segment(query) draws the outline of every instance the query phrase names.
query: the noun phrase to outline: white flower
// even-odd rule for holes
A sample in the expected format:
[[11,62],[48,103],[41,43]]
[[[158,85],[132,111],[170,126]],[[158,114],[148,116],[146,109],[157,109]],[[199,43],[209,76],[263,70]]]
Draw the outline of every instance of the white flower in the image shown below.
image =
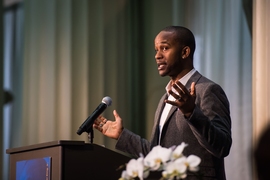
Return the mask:
[[164,165],[164,171],[162,172],[162,176],[167,179],[171,180],[172,178],[173,180],[175,176],[177,180],[178,179],[182,179],[186,178],[187,174],[186,173],[187,168],[186,161],[185,157],[182,157],[174,161],[169,162],[165,167]]
[[128,175],[126,170],[124,171],[122,171],[121,178],[118,180],[129,180],[133,178]]
[[121,178],[124,180],[130,179],[138,177],[141,180],[143,180],[144,172],[144,164],[143,157],[141,157],[136,160],[135,159],[131,159],[128,163],[126,167],[126,172],[124,173],[123,171]]
[[144,162],[145,166],[149,167],[151,171],[152,170],[160,170],[162,169],[162,165],[166,164],[170,159],[172,151],[173,150],[162,147],[158,145],[159,146],[155,146],[147,155],[144,159]]
[[189,145],[183,142],[175,148],[172,154],[171,160],[174,160],[179,158],[183,156],[183,154],[182,153],[185,147]]
[[149,175],[150,171],[158,171],[163,170],[162,175],[164,179],[171,180],[177,179],[177,180],[181,179],[185,179],[187,176],[187,171],[195,172],[199,170],[199,165],[201,160],[198,156],[192,155],[187,157],[183,155],[184,148],[188,145],[184,142],[179,145],[170,148],[166,148],[159,146],[161,145],[156,146],[149,152],[145,158],[141,154],[141,157],[136,160],[135,159],[131,159],[126,166],[126,170],[122,172],[121,178],[118,180],[134,180],[134,178],[138,178],[141,180]]
[[188,164],[188,170],[193,172],[197,172],[199,170],[199,166],[198,165],[200,164],[201,160],[198,156],[192,155],[191,155],[186,159],[186,163]]

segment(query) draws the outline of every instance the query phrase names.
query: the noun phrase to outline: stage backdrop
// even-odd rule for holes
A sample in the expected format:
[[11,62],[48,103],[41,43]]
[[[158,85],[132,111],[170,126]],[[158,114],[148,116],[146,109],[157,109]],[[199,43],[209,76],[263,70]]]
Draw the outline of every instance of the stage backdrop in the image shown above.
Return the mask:
[[[154,57],[154,38],[161,29],[169,25],[181,25],[190,28],[194,33],[197,43],[197,48],[195,54],[195,68],[206,76],[222,86],[228,95],[231,107],[233,144],[230,155],[226,159],[226,172],[228,179],[233,180],[243,179],[248,180],[252,178],[251,170],[252,122],[252,69],[251,22],[252,16],[251,1],[227,1],[205,0],[200,1],[158,0],[137,1],[119,0],[103,0],[97,1],[79,0],[49,0],[45,1],[27,0],[23,6],[24,14],[22,70],[22,83],[17,85],[21,87],[22,91],[16,93],[21,100],[21,118],[12,118],[12,124],[17,124],[21,126],[12,126],[12,132],[10,138],[10,148],[20,146],[62,139],[87,140],[86,133],[80,136],[76,134],[78,128],[101,101],[104,96],[110,96],[114,102],[103,114],[113,120],[112,110],[116,109],[122,118],[125,127],[137,133],[146,138],[150,136],[155,110],[160,97],[165,91],[165,86],[170,78],[158,76],[157,68]],[[107,138],[95,131],[94,143],[103,144],[107,147],[114,150],[115,141]]]

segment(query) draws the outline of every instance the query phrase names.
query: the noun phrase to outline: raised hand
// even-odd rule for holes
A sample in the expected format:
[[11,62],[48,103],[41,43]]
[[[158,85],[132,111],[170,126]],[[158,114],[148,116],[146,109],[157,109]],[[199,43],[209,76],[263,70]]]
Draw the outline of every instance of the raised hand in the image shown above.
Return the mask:
[[195,101],[196,97],[195,88],[195,84],[196,83],[192,82],[190,91],[188,91],[184,85],[178,81],[174,84],[173,83],[173,88],[175,89],[177,93],[176,93],[171,90],[168,92],[176,99],[175,101],[165,100],[165,102],[178,107],[182,112],[185,116],[185,117],[189,117],[192,113],[195,107]]
[[94,128],[98,130],[103,134],[106,136],[117,140],[122,132],[123,128],[122,121],[121,117],[119,116],[116,110],[115,111],[114,109],[113,114],[115,118],[115,120],[116,121],[108,120],[104,117],[100,115],[95,121],[93,125]]

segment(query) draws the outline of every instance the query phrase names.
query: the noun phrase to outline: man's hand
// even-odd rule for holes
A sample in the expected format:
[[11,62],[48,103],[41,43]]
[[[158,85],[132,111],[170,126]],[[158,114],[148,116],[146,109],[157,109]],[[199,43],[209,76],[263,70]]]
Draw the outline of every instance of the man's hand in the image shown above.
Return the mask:
[[99,116],[95,121],[93,125],[94,128],[98,130],[103,134],[106,136],[117,140],[122,132],[123,129],[122,120],[121,118],[116,111],[115,109],[113,112],[115,119],[115,121],[108,120],[104,117],[103,116]]
[[176,99],[175,101],[165,100],[165,102],[178,107],[187,119],[192,114],[195,107],[195,101],[196,97],[195,88],[195,84],[196,83],[192,82],[190,91],[188,91],[184,85],[178,81],[174,84],[173,83],[173,88],[175,89],[177,93],[175,93],[171,90],[168,92]]

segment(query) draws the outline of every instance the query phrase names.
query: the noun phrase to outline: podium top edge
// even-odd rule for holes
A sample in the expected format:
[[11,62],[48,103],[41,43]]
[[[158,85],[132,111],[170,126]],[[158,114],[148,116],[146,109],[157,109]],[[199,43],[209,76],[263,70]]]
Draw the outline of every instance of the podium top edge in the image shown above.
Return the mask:
[[[57,146],[67,146],[73,145],[71,146],[78,145],[84,145],[86,144],[85,141],[66,140],[56,140],[58,141],[54,141],[41,143],[30,145],[20,147],[12,148],[6,150],[6,154],[11,154],[20,152],[25,151],[29,151],[29,150],[45,148]],[[88,142],[87,144],[89,144]]]

